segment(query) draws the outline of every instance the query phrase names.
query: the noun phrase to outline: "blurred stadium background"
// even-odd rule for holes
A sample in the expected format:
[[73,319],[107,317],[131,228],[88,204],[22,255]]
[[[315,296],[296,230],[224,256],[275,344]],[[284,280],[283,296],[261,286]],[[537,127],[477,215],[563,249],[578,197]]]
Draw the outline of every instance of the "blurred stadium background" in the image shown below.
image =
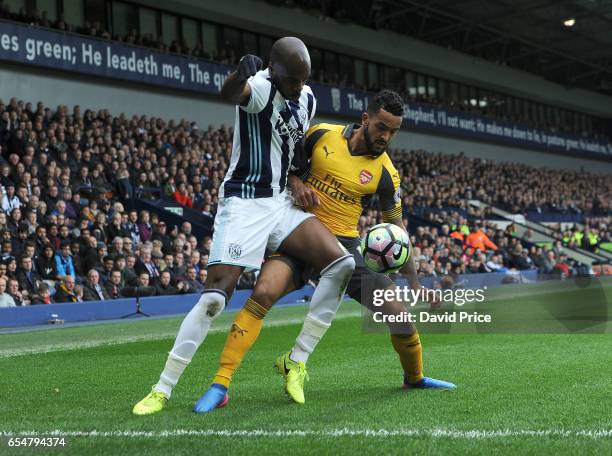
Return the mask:
[[[409,110],[390,153],[402,177],[404,217],[412,239],[419,275],[426,285],[439,288],[537,282],[541,278],[565,279],[588,275],[602,277],[612,273],[612,2],[606,0],[426,1],[398,0],[234,0],[225,2],[214,0],[0,0],[0,181],[3,201],[0,216],[0,328],[74,321],[116,318],[132,310],[125,290],[136,285],[153,285],[157,297],[143,298],[143,308],[158,315],[184,313],[195,301],[205,278],[219,185],[230,161],[234,109],[219,97],[220,84],[245,52],[266,58],[274,39],[295,34],[306,42],[312,58],[312,86],[319,105],[316,121],[347,123],[357,121],[372,94],[383,87],[398,91],[405,99]],[[37,337],[3,340],[3,361],[37,351]],[[382,220],[374,200],[360,219],[361,232]],[[249,290],[257,277],[244,273],[238,288]],[[177,321],[170,320],[160,338],[170,338]],[[308,290],[289,299],[298,300],[309,294]],[[237,294],[236,308],[246,296]],[[39,305],[83,301],[91,303]]]

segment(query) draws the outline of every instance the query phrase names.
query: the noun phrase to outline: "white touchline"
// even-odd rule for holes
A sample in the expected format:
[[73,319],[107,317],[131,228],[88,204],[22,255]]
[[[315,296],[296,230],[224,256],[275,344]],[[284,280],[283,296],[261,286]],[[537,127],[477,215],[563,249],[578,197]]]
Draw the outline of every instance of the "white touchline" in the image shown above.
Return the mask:
[[[0,350],[0,359],[29,355],[49,353],[59,351],[66,351],[75,350],[105,346],[119,345],[137,342],[160,340],[176,336],[177,330],[159,332],[134,336],[117,336],[112,340],[101,340],[61,343],[39,347],[25,348],[19,348],[7,350]],[[301,323],[305,320],[302,318],[290,318],[292,319],[272,320],[264,324],[264,328],[284,326]],[[350,311],[336,316],[335,320],[359,317],[361,312]],[[229,327],[212,327],[209,333],[229,331]]]
[[508,429],[494,430],[414,429],[362,429],[341,428],[326,430],[292,430],[238,429],[194,430],[182,429],[155,431],[63,431],[59,430],[43,431],[0,431],[0,436],[7,437],[36,437],[80,437],[103,438],[115,438],[119,437],[153,439],[179,437],[244,437],[248,438],[267,437],[329,437],[333,438],[344,437],[373,437],[377,438],[392,437],[422,437],[464,439],[487,439],[521,437],[546,437],[603,439],[612,438],[612,429],[590,430],[568,430],[558,429],[528,430],[522,429],[514,430]]

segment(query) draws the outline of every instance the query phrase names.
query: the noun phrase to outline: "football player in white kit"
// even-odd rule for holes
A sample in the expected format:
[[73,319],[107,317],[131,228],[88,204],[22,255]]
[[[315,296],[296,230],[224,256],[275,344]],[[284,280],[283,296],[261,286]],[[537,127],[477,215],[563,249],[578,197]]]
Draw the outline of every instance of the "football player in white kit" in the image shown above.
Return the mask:
[[[199,300],[183,321],[158,382],[147,396],[133,407],[133,413],[139,415],[155,413],[163,409],[180,377],[206,336],[213,320],[223,311],[243,270],[259,270],[267,249],[284,252],[313,266],[322,276],[313,295],[308,314],[290,355],[293,362],[287,373],[286,380],[303,386],[305,374],[304,363],[331,324],[355,266],[353,258],[317,218],[295,206],[292,198],[286,191],[287,174],[295,152],[299,147],[315,113],[316,102],[310,87],[304,84],[310,74],[310,58],[306,46],[299,38],[285,37],[276,41],[271,49],[268,68],[262,70],[262,60],[255,56],[246,54],[240,61],[237,70],[229,75],[221,90],[222,97],[237,104],[232,156],[229,168],[219,191],[220,201],[214,224],[214,233],[205,288]],[[203,395],[193,410],[198,413],[206,412],[211,403]],[[226,391],[218,390],[223,400],[212,401],[217,407],[227,404]],[[249,308],[257,315],[264,308],[252,301]]]

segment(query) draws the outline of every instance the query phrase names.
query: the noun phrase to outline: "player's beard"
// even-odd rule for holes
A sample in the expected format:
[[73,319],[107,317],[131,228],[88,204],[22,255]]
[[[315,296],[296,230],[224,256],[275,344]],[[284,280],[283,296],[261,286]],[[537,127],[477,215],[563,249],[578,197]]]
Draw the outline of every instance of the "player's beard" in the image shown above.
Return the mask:
[[374,143],[371,139],[369,133],[368,128],[364,126],[364,139],[368,155],[377,156],[381,155],[384,151],[384,147],[378,152],[376,151]]

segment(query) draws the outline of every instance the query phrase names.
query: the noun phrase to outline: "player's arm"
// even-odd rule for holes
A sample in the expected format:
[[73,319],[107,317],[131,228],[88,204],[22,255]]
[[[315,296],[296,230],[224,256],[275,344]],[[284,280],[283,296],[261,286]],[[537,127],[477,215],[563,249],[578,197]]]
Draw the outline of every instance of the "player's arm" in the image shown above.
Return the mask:
[[300,144],[296,146],[294,156],[291,165],[288,180],[288,185],[291,190],[297,205],[306,209],[310,209],[320,204],[319,199],[314,189],[304,184],[310,172],[311,162],[314,146],[323,135],[328,130],[320,127],[320,125],[315,125],[308,130],[306,137]]
[[[391,223],[399,227],[405,231],[402,216],[401,193],[399,175],[397,171],[392,165],[388,166],[383,165],[382,170],[382,175],[377,189],[383,221],[387,223]],[[417,290],[423,287],[418,281],[416,267],[412,254],[400,272],[405,275],[412,289]]]
[[237,69],[227,77],[221,89],[221,96],[226,100],[242,106],[247,106],[251,98],[252,89],[250,84],[247,83],[248,79],[255,74],[262,68],[263,64],[262,60],[258,57],[253,55],[247,54],[240,59]]

